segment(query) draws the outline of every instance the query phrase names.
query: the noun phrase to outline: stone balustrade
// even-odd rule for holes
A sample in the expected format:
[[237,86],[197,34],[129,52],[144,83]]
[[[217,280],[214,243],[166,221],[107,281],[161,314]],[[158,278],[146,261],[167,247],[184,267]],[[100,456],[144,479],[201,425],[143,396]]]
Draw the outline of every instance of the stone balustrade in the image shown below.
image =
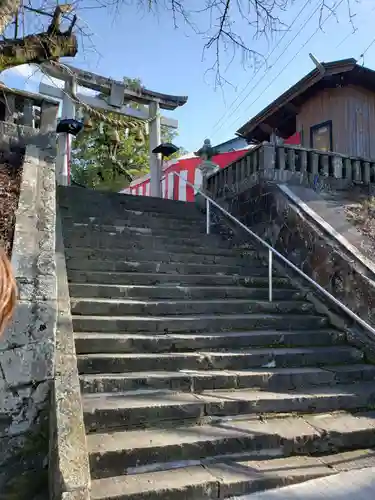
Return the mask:
[[45,149],[52,148],[56,148],[56,132],[46,129],[35,128],[8,122],[0,122],[0,149],[3,151],[10,150],[15,147],[20,148],[26,148],[26,146],[31,145]]
[[311,187],[341,189],[348,189],[355,184],[367,185],[375,184],[375,160],[347,156],[332,152],[325,152],[293,146],[281,145],[274,145],[266,143],[252,149],[241,158],[209,177],[205,183],[205,188],[212,197],[218,199],[226,197],[231,193],[236,195],[248,189],[261,180],[296,183]]

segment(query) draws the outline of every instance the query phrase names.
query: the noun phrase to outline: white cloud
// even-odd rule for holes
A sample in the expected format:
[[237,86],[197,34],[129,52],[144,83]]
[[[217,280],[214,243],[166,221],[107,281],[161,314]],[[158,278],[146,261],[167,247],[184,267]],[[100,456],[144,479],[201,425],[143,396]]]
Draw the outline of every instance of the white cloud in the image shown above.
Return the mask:
[[28,79],[32,79],[34,80],[38,79],[38,76],[39,70],[37,66],[30,64],[26,64],[18,66],[17,66],[6,71],[11,72]]
[[[64,82],[65,81],[50,77],[42,72],[40,70],[37,65],[25,64],[7,70],[2,73],[2,78],[6,84],[10,84],[8,79],[11,77],[21,77],[24,81],[22,88],[24,90],[37,93],[39,92],[39,84],[42,83],[57,88],[64,88]],[[91,96],[95,96],[98,92],[79,86],[78,87],[78,93]]]

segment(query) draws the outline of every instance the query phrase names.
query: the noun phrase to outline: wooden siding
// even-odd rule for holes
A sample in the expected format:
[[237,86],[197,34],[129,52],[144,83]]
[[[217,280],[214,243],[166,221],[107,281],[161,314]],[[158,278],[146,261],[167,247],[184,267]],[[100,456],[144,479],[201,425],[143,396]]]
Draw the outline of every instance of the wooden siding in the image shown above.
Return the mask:
[[341,88],[327,89],[320,92],[303,104],[297,117],[297,131],[302,133],[304,147],[310,148],[310,127],[332,119],[333,151],[352,156],[356,156],[375,159],[375,93],[359,87],[350,86]]

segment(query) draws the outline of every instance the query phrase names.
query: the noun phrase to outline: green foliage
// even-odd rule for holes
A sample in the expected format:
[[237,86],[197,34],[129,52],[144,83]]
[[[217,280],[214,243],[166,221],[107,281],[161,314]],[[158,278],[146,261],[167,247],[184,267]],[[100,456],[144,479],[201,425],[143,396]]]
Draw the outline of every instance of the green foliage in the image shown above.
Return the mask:
[[[99,120],[92,118],[93,127],[82,131],[73,141],[71,156],[71,174],[74,182],[92,188],[97,188],[103,190],[118,191],[128,186],[130,182],[126,175],[121,175],[115,171],[113,162],[109,157],[109,141],[106,132],[101,133]],[[145,143],[141,146],[136,142],[135,131],[129,129],[128,134],[125,129],[117,129],[120,140],[115,159],[120,162],[122,167],[133,179],[149,173],[149,137],[145,136]],[[162,126],[161,135],[161,142],[174,142],[177,136],[177,132]],[[129,89],[136,91],[140,88],[142,82],[138,79],[123,79]],[[177,157],[185,153],[181,150],[170,157]],[[109,112],[107,116],[119,117]],[[133,107],[140,107],[135,102]]]

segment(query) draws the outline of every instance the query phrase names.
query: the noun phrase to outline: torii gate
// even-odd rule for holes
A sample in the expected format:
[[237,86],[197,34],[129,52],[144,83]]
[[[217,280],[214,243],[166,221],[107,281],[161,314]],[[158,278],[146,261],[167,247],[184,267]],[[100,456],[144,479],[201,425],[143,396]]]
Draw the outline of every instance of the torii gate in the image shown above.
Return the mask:
[[[65,81],[64,91],[52,86],[41,83],[39,87],[39,92],[48,96],[61,99],[63,103],[62,110],[62,118],[75,118],[75,104],[69,96],[71,92],[75,93],[77,85],[99,92],[108,96],[107,101],[99,98],[82,94],[76,94],[79,100],[90,107],[148,121],[149,129],[150,165],[150,175],[151,179],[150,194],[157,197],[161,197],[161,162],[159,156],[151,152],[161,143],[161,124],[171,128],[178,128],[178,121],[160,116],[160,109],[173,110],[187,102],[187,96],[175,96],[156,92],[143,88],[136,92],[128,89],[124,83],[83,70],[78,69],[66,64],[61,67],[47,63],[42,64],[43,72],[53,78]],[[61,183],[66,185],[68,181],[68,164],[70,152],[70,144],[71,138],[67,139],[64,134],[60,134],[58,146],[59,151],[58,168],[61,173]],[[126,105],[126,101],[135,102],[148,106],[148,111],[138,110]]]

